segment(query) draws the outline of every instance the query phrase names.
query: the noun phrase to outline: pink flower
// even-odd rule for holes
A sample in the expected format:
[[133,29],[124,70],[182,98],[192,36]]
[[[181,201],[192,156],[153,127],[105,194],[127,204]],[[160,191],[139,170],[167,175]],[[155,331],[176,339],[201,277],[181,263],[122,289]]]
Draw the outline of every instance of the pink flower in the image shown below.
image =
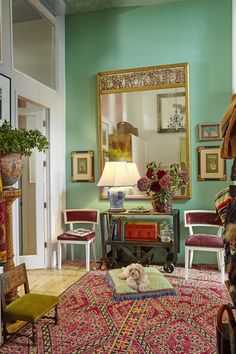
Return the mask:
[[170,189],[173,183],[173,179],[170,175],[166,173],[160,180],[159,183],[162,189],[166,190]]
[[179,175],[183,180],[183,184],[186,185],[189,183],[190,179],[186,171],[181,171],[178,173]]
[[148,179],[149,178],[143,177],[139,179],[137,183],[138,189],[143,192],[148,190],[148,189],[150,185],[150,183]]

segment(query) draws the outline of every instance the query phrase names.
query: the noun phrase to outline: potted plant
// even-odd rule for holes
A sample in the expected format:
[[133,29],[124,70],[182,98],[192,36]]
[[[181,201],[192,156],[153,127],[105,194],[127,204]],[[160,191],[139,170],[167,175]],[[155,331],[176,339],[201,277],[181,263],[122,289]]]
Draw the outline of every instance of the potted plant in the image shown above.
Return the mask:
[[19,178],[21,176],[23,163],[21,157],[24,156],[31,156],[33,148],[37,148],[41,152],[45,152],[49,145],[49,144],[45,136],[37,129],[32,130],[20,129],[16,129],[12,128],[11,123],[6,121],[0,126],[0,166],[2,178],[3,187],[12,186]]

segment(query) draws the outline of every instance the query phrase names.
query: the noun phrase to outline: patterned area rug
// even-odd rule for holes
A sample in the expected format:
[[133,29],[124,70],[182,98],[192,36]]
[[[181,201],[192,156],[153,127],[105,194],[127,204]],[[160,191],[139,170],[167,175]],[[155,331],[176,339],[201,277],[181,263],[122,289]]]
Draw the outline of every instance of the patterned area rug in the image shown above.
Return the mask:
[[[219,271],[190,270],[190,280],[184,281],[184,269],[176,267],[174,273],[165,274],[176,290],[178,296],[165,296],[157,298],[150,298],[139,300],[113,301],[111,291],[105,280],[104,271],[94,271],[87,274],[63,293],[60,297],[59,314],[59,325],[55,326],[50,320],[41,320],[37,328],[38,343],[37,347],[33,347],[29,339],[13,335],[9,341],[0,349],[0,353],[14,354],[19,353],[57,354],[94,353],[105,354],[112,353],[134,354],[138,353],[145,354],[149,353],[164,354],[208,354],[216,352],[215,318],[218,307],[223,303],[232,302],[225,286],[220,283],[220,275]],[[24,333],[31,333],[29,324],[20,331]]]

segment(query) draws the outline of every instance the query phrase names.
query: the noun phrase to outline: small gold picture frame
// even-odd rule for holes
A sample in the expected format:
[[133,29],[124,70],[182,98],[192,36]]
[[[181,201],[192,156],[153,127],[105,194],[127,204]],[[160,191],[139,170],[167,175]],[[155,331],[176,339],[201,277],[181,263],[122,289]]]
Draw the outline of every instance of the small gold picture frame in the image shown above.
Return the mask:
[[90,183],[94,182],[94,152],[92,151],[72,151],[71,155],[72,169],[72,182],[90,182]]
[[222,140],[221,128],[220,123],[210,123],[208,124],[199,124],[199,140],[202,141],[209,141],[218,140]]
[[198,180],[200,181],[211,180],[226,180],[227,176],[226,175],[226,161],[221,158],[220,156],[221,148],[218,146],[212,146],[210,147],[198,147]]

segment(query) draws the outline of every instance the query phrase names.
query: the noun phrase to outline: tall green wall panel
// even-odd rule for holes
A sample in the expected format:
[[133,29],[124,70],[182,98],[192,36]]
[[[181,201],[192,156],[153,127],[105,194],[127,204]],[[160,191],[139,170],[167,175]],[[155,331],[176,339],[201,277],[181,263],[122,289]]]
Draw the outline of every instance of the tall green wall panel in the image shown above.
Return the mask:
[[[183,0],[176,2],[155,6],[112,9],[66,16],[66,147],[67,185],[67,208],[96,208],[103,210],[108,209],[108,201],[99,200],[99,196],[97,184],[99,176],[97,85],[96,74],[101,71],[106,71],[147,66],[178,63],[185,62],[189,63],[190,83],[191,156],[192,199],[174,203],[174,207],[181,210],[181,252],[178,258],[180,263],[184,263],[184,240],[186,236],[186,230],[182,227],[183,209],[214,209],[213,196],[228,185],[228,181],[206,181],[198,182],[197,177],[197,146],[220,145],[220,142],[198,142],[198,124],[202,122],[219,122],[222,117],[231,98],[232,90],[232,44],[232,19],[231,0]],[[71,183],[71,151],[85,151],[95,150],[95,183]],[[200,262],[212,262],[216,259],[204,253],[196,256],[195,261]],[[133,207],[139,205],[150,206],[150,202],[136,201],[128,201],[125,207]],[[227,171],[229,176],[231,160],[227,164]],[[99,249],[99,239],[97,245]]]

